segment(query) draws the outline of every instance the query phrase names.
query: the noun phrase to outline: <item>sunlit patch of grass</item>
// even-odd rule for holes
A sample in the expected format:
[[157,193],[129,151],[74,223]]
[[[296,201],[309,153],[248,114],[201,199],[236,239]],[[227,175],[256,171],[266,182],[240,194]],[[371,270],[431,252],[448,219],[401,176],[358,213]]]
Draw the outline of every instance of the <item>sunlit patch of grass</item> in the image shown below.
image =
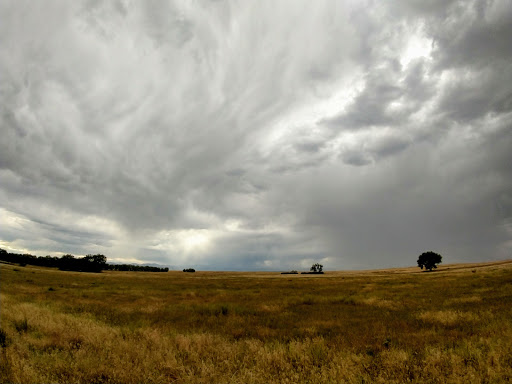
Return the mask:
[[453,325],[470,322],[475,322],[479,320],[478,315],[470,312],[457,311],[453,310],[441,310],[439,311],[427,311],[421,312],[418,316],[418,318],[424,321],[434,323],[438,323],[444,325]]
[[390,310],[398,308],[398,304],[395,301],[383,299],[380,299],[376,297],[370,297],[363,300],[362,301],[363,304],[375,306],[379,308],[392,309]]
[[482,296],[472,295],[470,296],[454,298],[450,299],[445,302],[446,305],[461,304],[465,304],[478,303],[482,301]]
[[260,311],[266,313],[277,313],[281,311],[282,310],[282,306],[281,305],[273,304],[264,304],[259,307],[259,309]]

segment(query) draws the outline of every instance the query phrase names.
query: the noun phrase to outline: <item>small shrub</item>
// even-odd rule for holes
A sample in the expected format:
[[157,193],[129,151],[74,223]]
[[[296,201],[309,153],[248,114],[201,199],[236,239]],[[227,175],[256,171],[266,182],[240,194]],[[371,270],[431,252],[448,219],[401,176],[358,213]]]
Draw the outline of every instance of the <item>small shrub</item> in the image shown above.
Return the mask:
[[29,329],[28,321],[27,318],[22,319],[24,320],[15,320],[14,323],[15,328],[18,333],[26,333]]
[[308,297],[306,298],[302,301],[303,306],[304,305],[314,305],[315,303],[315,302],[314,298],[310,297]]
[[8,346],[9,342],[9,340],[6,333],[3,329],[0,329],[0,345],[2,348],[6,348]]
[[183,269],[183,272],[188,272],[192,273],[195,272],[195,269],[191,268],[186,268],[188,269]]
[[82,347],[83,341],[82,339],[78,337],[73,337],[69,342],[69,347],[73,350],[78,350]]

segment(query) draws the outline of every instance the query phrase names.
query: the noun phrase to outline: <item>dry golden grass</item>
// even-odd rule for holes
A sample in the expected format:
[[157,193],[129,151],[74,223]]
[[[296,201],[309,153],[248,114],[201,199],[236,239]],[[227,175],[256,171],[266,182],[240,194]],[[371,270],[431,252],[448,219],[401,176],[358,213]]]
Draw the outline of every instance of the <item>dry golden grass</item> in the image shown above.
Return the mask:
[[447,265],[432,273],[421,273],[418,268],[355,272],[331,272],[321,276],[254,273],[199,272],[194,274],[174,273],[111,272],[88,274],[2,264],[0,292],[0,383],[346,383],[445,383],[498,383],[512,381],[512,261],[495,263]]

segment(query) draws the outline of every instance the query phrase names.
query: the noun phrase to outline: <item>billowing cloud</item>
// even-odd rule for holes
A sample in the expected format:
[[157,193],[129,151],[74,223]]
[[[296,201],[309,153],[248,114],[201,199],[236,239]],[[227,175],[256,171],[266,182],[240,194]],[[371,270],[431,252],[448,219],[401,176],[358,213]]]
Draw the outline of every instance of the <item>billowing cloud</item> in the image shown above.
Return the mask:
[[440,251],[447,261],[484,260],[509,257],[512,244],[512,63],[512,10],[506,1],[364,3],[348,1],[238,3],[229,1],[201,2],[158,1],[145,4],[119,0],[106,3],[92,1],[35,3],[20,1],[1,1],[0,46],[0,131],[0,205],[2,216],[0,243],[6,249],[42,254],[102,252],[114,261],[137,261],[215,269],[301,269],[321,260],[327,268],[364,268],[414,264],[417,254],[429,249]]

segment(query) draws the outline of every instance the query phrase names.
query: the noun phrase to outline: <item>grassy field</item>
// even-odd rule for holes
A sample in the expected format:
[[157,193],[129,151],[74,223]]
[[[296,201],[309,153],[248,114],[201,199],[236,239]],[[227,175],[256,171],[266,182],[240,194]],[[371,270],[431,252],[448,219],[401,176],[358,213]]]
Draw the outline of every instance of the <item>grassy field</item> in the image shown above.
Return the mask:
[[416,268],[358,272],[328,272],[324,275],[281,275],[277,273],[174,272],[164,273],[125,272],[81,273],[0,264],[0,383],[346,383],[499,383],[512,381],[512,261],[484,264],[446,265],[431,273],[425,273]]

